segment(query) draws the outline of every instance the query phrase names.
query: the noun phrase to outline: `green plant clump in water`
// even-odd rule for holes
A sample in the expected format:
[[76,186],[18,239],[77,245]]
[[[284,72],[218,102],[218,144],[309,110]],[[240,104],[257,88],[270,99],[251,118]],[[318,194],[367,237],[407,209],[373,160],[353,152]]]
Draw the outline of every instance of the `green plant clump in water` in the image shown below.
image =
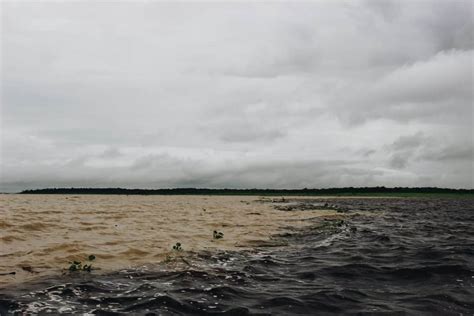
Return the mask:
[[177,242],[173,247],[173,250],[180,251],[182,251],[183,250],[181,246],[181,243]]
[[[72,261],[74,262],[70,262],[70,265],[68,269],[71,272],[82,271],[91,272],[92,268],[92,264],[85,264],[83,265],[81,261]],[[88,260],[90,261],[94,261],[96,257],[93,255],[89,255]]]
[[216,239],[222,239],[224,235],[222,232],[219,232],[215,230],[213,233],[213,238]]
[[166,255],[166,258],[162,261],[165,263],[170,263],[172,261],[172,257],[170,255]]

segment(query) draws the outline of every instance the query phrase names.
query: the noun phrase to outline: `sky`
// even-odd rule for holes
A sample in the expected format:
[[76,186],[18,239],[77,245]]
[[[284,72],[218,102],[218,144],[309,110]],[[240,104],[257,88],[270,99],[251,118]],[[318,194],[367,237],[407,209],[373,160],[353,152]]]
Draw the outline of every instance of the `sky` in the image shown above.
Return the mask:
[[241,2],[71,1],[1,1],[1,65],[1,156],[0,192],[12,192],[34,188],[57,187],[116,187],[139,188],[203,187],[216,188],[319,188],[357,186],[433,186],[455,188],[474,188],[473,179],[473,1],[409,0],[375,0],[369,1]]

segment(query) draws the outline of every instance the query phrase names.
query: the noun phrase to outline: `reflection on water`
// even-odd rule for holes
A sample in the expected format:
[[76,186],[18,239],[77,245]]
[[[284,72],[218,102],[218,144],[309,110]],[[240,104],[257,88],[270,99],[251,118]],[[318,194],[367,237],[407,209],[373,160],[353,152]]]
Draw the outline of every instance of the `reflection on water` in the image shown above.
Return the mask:
[[[269,244],[260,244],[255,247],[221,249],[217,247],[172,253],[168,260],[149,262],[136,267],[103,274],[96,272],[41,278],[32,283],[13,284],[0,291],[0,310],[59,313],[90,313],[106,315],[119,315],[128,313],[169,315],[184,314],[213,314],[230,315],[263,314],[283,315],[292,314],[388,313],[414,314],[471,315],[474,311],[473,295],[474,277],[474,238],[472,232],[474,221],[474,210],[472,200],[400,199],[341,199],[307,200],[303,203],[291,201],[287,203],[241,203],[245,212],[279,212],[288,219],[303,216],[301,212],[308,214],[304,225],[278,230]],[[323,205],[331,215],[327,219],[315,218],[315,210]],[[282,221],[279,225],[290,226]]]

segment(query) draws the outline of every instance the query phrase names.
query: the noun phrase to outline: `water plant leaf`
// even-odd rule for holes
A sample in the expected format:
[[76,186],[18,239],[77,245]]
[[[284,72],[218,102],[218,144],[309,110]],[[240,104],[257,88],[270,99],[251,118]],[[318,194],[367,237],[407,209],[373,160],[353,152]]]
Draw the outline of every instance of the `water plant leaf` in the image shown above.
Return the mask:
[[213,233],[213,238],[216,239],[220,239],[224,237],[224,234],[221,232],[219,232],[215,230]]
[[[81,271],[91,272],[92,268],[92,264],[85,264],[83,265],[81,261],[78,261],[74,260],[76,261],[69,262],[70,265],[68,269],[70,272]],[[95,260],[96,257],[93,255],[89,255],[88,258],[89,261],[91,261]]]
[[69,268],[69,271],[74,272],[72,271],[77,271],[77,265],[73,264],[71,264]]
[[177,251],[181,251],[182,250],[181,243],[179,242],[177,242],[172,248]]

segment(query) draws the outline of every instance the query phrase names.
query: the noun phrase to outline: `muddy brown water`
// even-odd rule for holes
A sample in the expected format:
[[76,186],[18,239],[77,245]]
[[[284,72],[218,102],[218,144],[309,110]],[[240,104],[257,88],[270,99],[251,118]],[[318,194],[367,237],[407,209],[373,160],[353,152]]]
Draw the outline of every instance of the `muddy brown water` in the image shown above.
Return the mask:
[[[12,283],[17,283],[47,275],[59,274],[74,260],[82,261],[91,254],[97,257],[94,266],[104,272],[131,267],[146,263],[161,262],[172,252],[172,246],[179,242],[184,250],[193,251],[218,249],[223,250],[232,250],[252,247],[269,241],[273,235],[310,224],[309,219],[322,216],[336,216],[335,212],[330,210],[322,210],[283,212],[274,209],[271,203],[266,203],[257,197],[233,196],[127,196],[102,195],[0,195],[0,273],[15,272],[15,275],[0,276],[0,286]],[[225,233],[224,238],[217,240],[213,238],[213,230]]]

